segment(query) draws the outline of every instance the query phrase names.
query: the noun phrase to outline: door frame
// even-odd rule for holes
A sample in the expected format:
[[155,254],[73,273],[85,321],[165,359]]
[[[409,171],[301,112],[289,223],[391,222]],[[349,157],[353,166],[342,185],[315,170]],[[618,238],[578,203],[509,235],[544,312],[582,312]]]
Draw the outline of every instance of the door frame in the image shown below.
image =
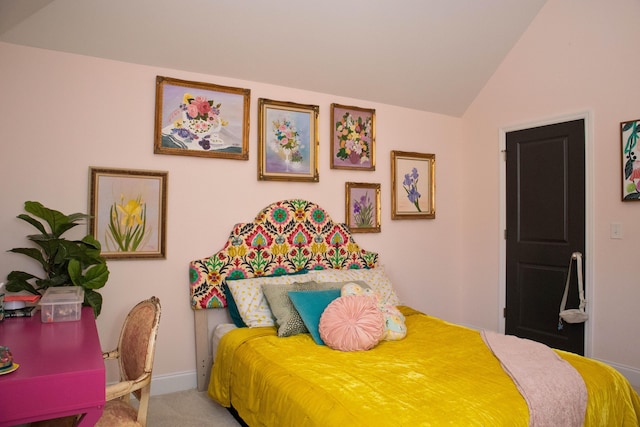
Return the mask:
[[503,233],[506,228],[506,162],[505,158],[506,142],[506,136],[508,132],[515,131],[576,120],[584,119],[585,129],[585,248],[586,256],[584,261],[585,275],[585,289],[589,319],[585,324],[585,339],[584,346],[585,356],[590,357],[592,353],[592,330],[591,325],[594,321],[594,301],[593,296],[594,292],[593,273],[595,252],[593,248],[594,233],[594,202],[593,198],[594,190],[593,143],[593,123],[591,110],[562,116],[557,116],[532,122],[502,127],[499,130],[499,149],[498,153],[500,162],[500,226],[499,231],[500,237],[499,274],[498,329],[500,333],[505,333],[505,324],[504,309],[506,305],[506,240]]

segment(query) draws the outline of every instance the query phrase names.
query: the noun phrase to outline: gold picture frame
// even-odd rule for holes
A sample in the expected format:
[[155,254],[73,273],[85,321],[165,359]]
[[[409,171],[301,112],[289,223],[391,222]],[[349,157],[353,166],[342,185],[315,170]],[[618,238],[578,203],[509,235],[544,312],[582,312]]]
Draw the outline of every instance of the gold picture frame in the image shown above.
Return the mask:
[[363,170],[368,171],[375,171],[375,141],[376,117],[374,109],[342,105],[334,103],[331,106],[331,136],[330,165],[331,169]]
[[392,219],[434,219],[436,214],[435,205],[435,154],[398,151],[391,151],[391,175],[392,197]]
[[638,144],[640,140],[640,119],[620,123],[621,151],[622,179],[621,187],[622,193],[622,201],[640,201],[640,168],[637,167],[638,163],[637,158],[639,153]]
[[309,105],[278,101],[260,98],[258,104],[258,131],[259,135],[258,148],[258,180],[319,182],[318,161],[318,123],[319,107],[315,105]]
[[250,90],[207,83],[189,81],[160,76],[156,76],[154,153],[245,160],[249,159],[249,126]]
[[167,187],[168,172],[162,171],[119,169],[90,167],[90,233],[102,245],[101,254],[104,258],[114,259],[151,258],[166,258],[166,233]]
[[381,232],[381,211],[380,194],[381,185],[378,183],[367,183],[345,182],[345,189],[346,193],[345,200],[345,222],[352,233],[376,233]]

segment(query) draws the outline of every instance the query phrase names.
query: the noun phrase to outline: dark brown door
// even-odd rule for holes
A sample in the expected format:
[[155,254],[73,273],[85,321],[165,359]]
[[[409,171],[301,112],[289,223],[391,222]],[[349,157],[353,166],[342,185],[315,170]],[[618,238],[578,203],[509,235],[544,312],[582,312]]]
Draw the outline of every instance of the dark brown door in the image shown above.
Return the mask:
[[[506,290],[505,333],[544,343],[552,347],[584,355],[584,324],[566,324],[559,330],[558,315],[566,280],[571,254],[580,251],[585,259],[585,149],[584,119],[506,133]],[[572,273],[567,308],[578,308],[577,276],[575,268]]]

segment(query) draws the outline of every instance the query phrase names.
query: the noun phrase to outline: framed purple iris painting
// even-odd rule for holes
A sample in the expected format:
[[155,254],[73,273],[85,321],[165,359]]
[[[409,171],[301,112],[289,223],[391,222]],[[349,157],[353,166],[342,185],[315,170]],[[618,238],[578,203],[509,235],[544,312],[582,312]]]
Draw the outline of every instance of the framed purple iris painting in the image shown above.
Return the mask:
[[392,219],[435,219],[435,154],[431,154],[397,151],[391,151],[391,173],[392,195]]
[[380,219],[380,213],[381,209],[380,198],[380,184],[347,182],[345,185],[346,191],[345,216],[345,222],[352,233],[381,232]]
[[188,81],[159,76],[156,76],[155,128],[154,153],[223,158],[248,161],[249,110],[250,102],[250,90],[205,83]]

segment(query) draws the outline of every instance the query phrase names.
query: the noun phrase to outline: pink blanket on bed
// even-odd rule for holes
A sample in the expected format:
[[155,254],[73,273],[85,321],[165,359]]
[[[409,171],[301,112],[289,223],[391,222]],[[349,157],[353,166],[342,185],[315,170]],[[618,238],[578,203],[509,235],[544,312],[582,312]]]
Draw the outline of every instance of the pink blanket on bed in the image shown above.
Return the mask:
[[496,333],[489,331],[482,331],[481,335],[487,345],[499,360],[504,370],[510,375],[529,407],[530,418],[529,425],[535,427],[575,426],[579,427],[583,425],[587,403],[587,392],[585,384],[580,374],[566,361],[546,345],[530,340]]

